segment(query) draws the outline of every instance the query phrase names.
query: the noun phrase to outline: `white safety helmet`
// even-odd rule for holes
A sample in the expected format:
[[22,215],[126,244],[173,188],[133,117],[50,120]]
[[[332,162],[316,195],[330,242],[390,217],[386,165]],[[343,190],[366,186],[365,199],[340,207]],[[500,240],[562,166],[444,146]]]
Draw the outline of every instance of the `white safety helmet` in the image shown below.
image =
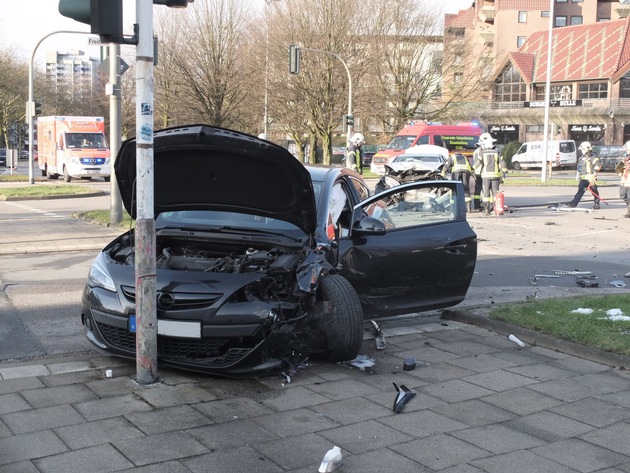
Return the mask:
[[584,153],[590,152],[592,151],[592,147],[590,142],[585,141],[580,144],[580,150]]
[[482,149],[490,149],[494,147],[494,144],[497,140],[493,138],[490,134],[486,132],[481,134],[478,140],[478,142],[480,145]]
[[364,141],[364,136],[360,133],[357,133],[353,134],[350,140],[350,142],[356,145],[359,145],[363,143]]
[[623,145],[627,154],[630,154],[630,141],[628,141]]

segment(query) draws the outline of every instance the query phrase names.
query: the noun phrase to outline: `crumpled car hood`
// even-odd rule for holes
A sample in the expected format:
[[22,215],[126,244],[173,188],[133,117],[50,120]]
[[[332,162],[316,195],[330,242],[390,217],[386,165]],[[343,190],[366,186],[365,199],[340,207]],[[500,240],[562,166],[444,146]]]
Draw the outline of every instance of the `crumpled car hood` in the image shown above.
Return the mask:
[[[289,151],[273,143],[242,133],[206,125],[190,125],[156,131],[154,135],[154,215],[164,212],[187,210],[216,210],[244,212],[292,222],[311,236],[316,226],[316,212],[313,188],[308,171]],[[116,177],[125,209],[136,219],[136,139],[132,138],[122,143],[115,164]]]

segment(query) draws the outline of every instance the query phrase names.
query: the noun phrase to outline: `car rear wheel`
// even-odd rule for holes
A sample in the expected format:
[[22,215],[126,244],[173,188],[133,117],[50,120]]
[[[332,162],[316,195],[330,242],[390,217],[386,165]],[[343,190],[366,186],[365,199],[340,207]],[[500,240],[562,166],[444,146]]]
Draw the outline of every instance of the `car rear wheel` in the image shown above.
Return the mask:
[[517,161],[516,161],[512,163],[514,169],[517,170],[521,170],[521,166],[519,162]]
[[329,361],[336,362],[354,359],[358,355],[363,339],[363,314],[359,299],[354,289],[348,280],[339,275],[328,275],[322,279],[319,285],[319,293],[321,298],[332,303],[333,310],[320,322],[320,326],[324,333],[327,341],[327,348],[323,357]]

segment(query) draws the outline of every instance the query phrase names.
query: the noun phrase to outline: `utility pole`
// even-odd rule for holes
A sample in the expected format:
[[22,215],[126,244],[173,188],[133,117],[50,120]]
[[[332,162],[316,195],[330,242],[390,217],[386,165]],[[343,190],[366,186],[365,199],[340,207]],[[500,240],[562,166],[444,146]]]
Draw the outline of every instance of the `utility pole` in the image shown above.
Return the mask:
[[546,77],[544,122],[543,145],[543,157],[544,163],[541,163],[542,167],[541,176],[541,182],[546,182],[547,178],[547,171],[548,159],[549,145],[548,141],[549,137],[549,118],[550,96],[550,85],[552,66],[552,54],[554,15],[554,6],[555,0],[550,0],[550,12],[548,38],[547,62]]
[[136,0],[136,19],[138,26],[138,43],[136,49],[136,188],[137,204],[135,234],[136,312],[137,321],[136,342],[136,381],[141,384],[151,384],[157,380],[157,332],[156,291],[156,264],[155,260],[156,246],[154,211],[154,157],[153,140],[154,126],[153,103],[153,0]]
[[115,175],[115,162],[121,143],[121,117],[122,113],[121,104],[121,70],[120,51],[121,49],[119,44],[109,44],[108,48],[109,64],[109,82],[107,86],[107,92],[110,97],[110,195],[110,222],[113,224],[118,224],[122,222],[122,203],[117,181]]

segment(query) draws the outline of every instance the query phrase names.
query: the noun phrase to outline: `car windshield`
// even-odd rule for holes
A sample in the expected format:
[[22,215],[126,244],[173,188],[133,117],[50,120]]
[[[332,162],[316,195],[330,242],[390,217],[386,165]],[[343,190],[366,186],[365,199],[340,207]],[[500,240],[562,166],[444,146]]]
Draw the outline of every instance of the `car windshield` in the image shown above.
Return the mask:
[[398,135],[393,138],[391,142],[387,145],[386,149],[405,149],[409,148],[416,139],[416,135]]
[[74,148],[107,148],[107,142],[103,134],[99,133],[92,133],[87,132],[83,133],[66,133],[66,139],[67,147]]
[[304,232],[296,226],[288,222],[282,220],[245,213],[203,210],[187,210],[181,211],[164,212],[160,213],[156,219],[156,229],[171,228],[177,228],[202,230],[210,230],[232,228],[256,230],[274,233],[281,233],[294,238],[303,238]]
[[443,159],[438,155],[420,155],[422,156],[414,155],[404,155],[404,154],[396,157],[392,162],[410,162],[427,164],[437,164],[442,163]]

